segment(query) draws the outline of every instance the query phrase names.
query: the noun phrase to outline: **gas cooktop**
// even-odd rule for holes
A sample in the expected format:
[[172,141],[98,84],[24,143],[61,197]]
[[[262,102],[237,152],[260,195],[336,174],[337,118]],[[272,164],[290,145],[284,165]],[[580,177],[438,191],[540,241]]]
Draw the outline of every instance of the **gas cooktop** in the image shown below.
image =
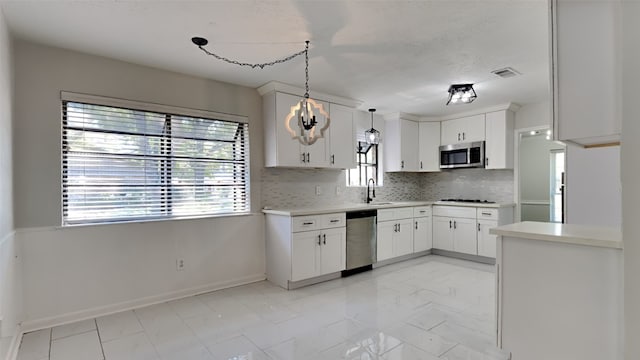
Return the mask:
[[452,202],[474,203],[485,203],[487,204],[491,203],[495,203],[495,201],[482,200],[478,199],[441,199],[441,201]]

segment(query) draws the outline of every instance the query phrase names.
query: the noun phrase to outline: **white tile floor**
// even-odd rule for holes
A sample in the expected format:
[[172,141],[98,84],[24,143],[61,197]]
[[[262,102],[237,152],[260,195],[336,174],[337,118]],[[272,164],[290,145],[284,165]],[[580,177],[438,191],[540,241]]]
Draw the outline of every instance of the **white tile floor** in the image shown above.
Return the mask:
[[493,266],[434,256],[427,256],[352,276],[291,291],[284,290],[265,281],[219,291],[76,323],[24,334],[18,356],[19,360],[178,359],[291,360],[379,359],[390,360],[424,359],[505,360],[509,356],[495,348],[493,335],[495,298]]

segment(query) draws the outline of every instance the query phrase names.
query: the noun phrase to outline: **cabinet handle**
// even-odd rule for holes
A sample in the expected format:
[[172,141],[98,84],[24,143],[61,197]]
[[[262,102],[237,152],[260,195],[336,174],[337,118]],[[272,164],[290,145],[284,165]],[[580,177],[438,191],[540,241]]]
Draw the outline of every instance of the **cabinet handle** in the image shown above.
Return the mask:
[[318,244],[320,247],[321,243],[321,236],[319,233],[318,238]]
[[463,131],[462,135],[462,139],[465,140],[465,134]]
[[309,163],[310,161],[310,153],[307,152],[306,155],[306,162]]
[[481,224],[480,226],[480,223],[478,223],[477,226],[478,231],[482,231],[480,229]]
[[415,229],[418,230],[418,223],[419,222],[415,221]]
[[426,213],[426,210],[425,210],[418,211],[422,214]]
[[313,222],[303,222],[303,225],[312,225],[315,223]]
[[423,169],[423,163],[424,162],[420,161],[420,168]]
[[488,166],[489,164],[489,159],[487,156],[485,159],[485,166]]
[[452,227],[452,222],[450,219],[449,224],[451,230]]
[[335,155],[331,155],[331,164],[335,164]]
[[460,133],[456,134],[458,135],[458,141],[460,141]]
[[487,212],[482,212],[481,214],[485,216],[491,216],[491,213]]
[[402,231],[401,230],[401,227],[400,226],[401,224],[398,224],[398,232]]
[[336,223],[340,221],[339,219],[334,219],[330,220],[330,223]]
[[401,161],[401,168],[404,168],[404,161]]
[[307,161],[306,160],[305,153],[302,153],[301,156],[301,160],[303,163]]
[[453,223],[454,227],[455,230],[457,228],[457,224],[455,220]]
[[326,244],[326,234],[323,234],[323,244],[327,245]]

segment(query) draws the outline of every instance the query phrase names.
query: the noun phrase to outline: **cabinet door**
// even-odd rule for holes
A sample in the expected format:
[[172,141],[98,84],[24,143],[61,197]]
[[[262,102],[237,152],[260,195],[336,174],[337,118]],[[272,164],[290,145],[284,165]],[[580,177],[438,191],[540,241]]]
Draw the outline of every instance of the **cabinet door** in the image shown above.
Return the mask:
[[410,254],[414,252],[413,233],[413,221],[414,220],[410,219],[397,220],[398,226],[398,231],[394,234],[395,236],[393,242],[394,247],[393,252],[394,257]]
[[377,261],[385,260],[394,257],[393,248],[393,239],[396,232],[397,226],[396,228],[397,221],[387,221],[385,222],[379,222],[377,226]]
[[292,250],[291,259],[292,263],[291,276],[292,281],[297,281],[313,277],[318,275],[319,263],[319,249],[321,241],[321,234],[317,231],[311,231],[309,232],[305,232],[293,233],[292,238]]
[[496,256],[496,240],[497,236],[489,233],[489,229],[498,226],[498,222],[494,221],[479,220],[477,229],[478,241],[478,255],[483,256],[495,258]]
[[343,226],[342,228],[338,228],[322,230],[322,244],[320,247],[320,275],[337,272],[346,269],[346,244],[345,240],[346,236],[346,230]]
[[437,249],[453,251],[454,250],[453,243],[453,230],[452,226],[453,220],[448,217],[443,217],[433,216],[433,248]]
[[477,240],[476,221],[475,219],[453,218],[454,223],[453,250],[457,252],[477,255]]
[[[290,133],[286,130],[285,120],[292,106],[299,102],[300,97],[283,93],[276,93],[276,117],[275,121],[276,127],[276,160],[277,166],[288,166],[297,167],[306,166],[302,159],[301,145],[297,139],[292,139]],[[292,126],[295,125],[295,121],[291,120]]]
[[455,144],[459,142],[461,132],[457,121],[454,120],[441,121],[441,145],[446,145]]
[[419,171],[418,162],[418,150],[419,132],[418,123],[410,120],[401,120],[401,171]]
[[419,122],[419,154],[418,165],[419,171],[429,172],[436,171],[440,171],[439,162],[440,130],[440,122]]
[[354,109],[342,105],[334,104],[330,104],[330,112],[331,122],[330,127],[329,166],[333,168],[348,169],[356,167],[355,137],[353,125]]
[[513,122],[513,113],[508,110],[503,110],[497,112],[487,113],[485,123],[486,130],[485,131],[486,142],[485,147],[485,167],[488,169],[513,169],[513,145],[514,141]]
[[485,140],[485,114],[481,114],[463,118],[461,131],[462,131],[462,142],[470,142],[481,141]]
[[414,252],[418,252],[427,250],[433,248],[432,235],[432,226],[431,217],[422,217],[414,219]]

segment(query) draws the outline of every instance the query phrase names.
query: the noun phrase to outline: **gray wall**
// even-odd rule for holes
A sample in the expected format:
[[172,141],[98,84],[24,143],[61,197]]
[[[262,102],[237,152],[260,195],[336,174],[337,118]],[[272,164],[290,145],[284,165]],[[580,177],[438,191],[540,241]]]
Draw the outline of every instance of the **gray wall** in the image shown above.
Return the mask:
[[220,112],[248,116],[250,123],[251,170],[252,176],[251,196],[254,211],[259,210],[260,188],[260,171],[263,163],[262,146],[261,98],[255,89],[193,77],[105,58],[25,42],[17,40],[15,71],[17,80],[15,98],[15,179],[15,221],[18,228],[61,225],[60,124],[60,91],[67,91]]
[[549,101],[524,105],[515,113],[515,129],[519,129],[543,126],[551,127],[552,122],[551,119],[551,105]]

